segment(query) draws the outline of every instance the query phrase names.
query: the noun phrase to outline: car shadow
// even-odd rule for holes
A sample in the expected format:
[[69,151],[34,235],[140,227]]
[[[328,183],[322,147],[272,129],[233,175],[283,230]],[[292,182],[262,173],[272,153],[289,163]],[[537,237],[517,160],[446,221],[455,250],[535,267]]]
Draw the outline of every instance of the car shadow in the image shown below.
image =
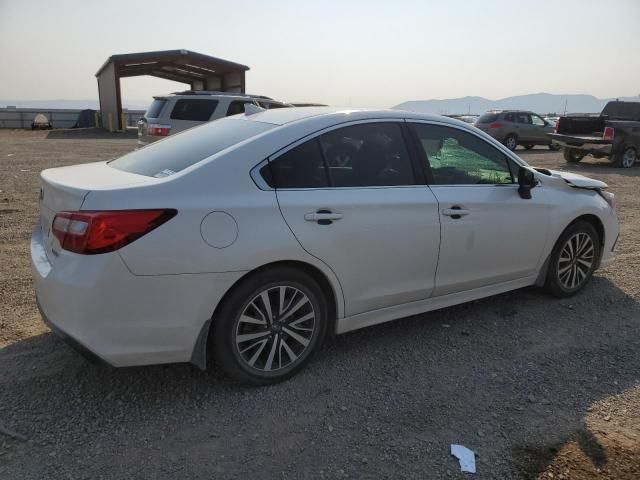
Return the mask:
[[[581,294],[568,299],[555,299],[532,287],[340,335],[326,343],[306,370],[284,383],[261,388],[236,384],[214,369],[204,372],[185,364],[117,369],[89,363],[48,332],[0,349],[0,422],[30,439],[33,444],[12,440],[14,461],[48,462],[66,472],[63,462],[83,464],[87,475],[101,471],[95,462],[120,464],[123,470],[110,470],[113,475],[136,471],[138,454],[153,464],[169,469],[171,451],[183,458],[181,476],[200,475],[215,467],[204,461],[216,457],[215,466],[233,474],[232,479],[254,475],[274,478],[286,465],[288,478],[311,478],[304,472],[326,470],[328,463],[348,469],[357,457],[356,478],[417,477],[429,470],[432,479],[444,477],[457,467],[447,454],[449,443],[461,443],[477,453],[479,478],[533,478],[549,464],[562,444],[573,438],[595,466],[603,469],[609,461],[606,450],[585,426],[584,415],[593,403],[638,385],[640,305],[608,279],[597,275]],[[49,458],[50,444],[62,448],[65,457]],[[147,447],[135,450],[136,441]],[[133,448],[133,458],[123,453]]]

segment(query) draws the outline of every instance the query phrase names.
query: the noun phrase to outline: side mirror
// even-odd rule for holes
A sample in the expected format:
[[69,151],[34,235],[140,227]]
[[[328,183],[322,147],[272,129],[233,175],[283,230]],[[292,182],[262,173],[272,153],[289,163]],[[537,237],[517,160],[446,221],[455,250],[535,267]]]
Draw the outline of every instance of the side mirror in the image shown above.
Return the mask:
[[535,187],[538,183],[533,172],[523,167],[520,167],[518,173],[518,182],[519,186],[518,191],[519,194],[522,199],[531,199],[531,189]]

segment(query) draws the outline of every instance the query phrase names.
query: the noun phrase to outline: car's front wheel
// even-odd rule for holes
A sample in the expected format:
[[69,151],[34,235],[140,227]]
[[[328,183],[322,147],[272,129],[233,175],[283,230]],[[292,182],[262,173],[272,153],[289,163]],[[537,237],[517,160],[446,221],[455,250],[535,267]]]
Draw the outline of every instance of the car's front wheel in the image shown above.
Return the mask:
[[548,291],[557,297],[567,297],[573,295],[583,288],[590,279],[597,266],[600,256],[600,243],[598,234],[593,225],[585,221],[578,221],[567,228],[562,234],[555,245],[550,258],[545,286]]
[[321,289],[313,279],[301,271],[290,267],[279,267],[252,275],[243,281],[227,297],[213,320],[211,342],[216,363],[226,374],[240,381],[261,385],[282,381],[299,371],[309,360],[324,338],[327,324],[327,306]]

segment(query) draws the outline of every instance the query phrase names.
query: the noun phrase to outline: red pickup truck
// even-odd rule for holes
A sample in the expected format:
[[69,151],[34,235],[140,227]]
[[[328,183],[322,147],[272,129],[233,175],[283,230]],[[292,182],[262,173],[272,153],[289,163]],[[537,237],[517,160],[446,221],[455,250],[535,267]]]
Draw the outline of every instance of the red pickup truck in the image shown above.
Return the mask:
[[567,162],[578,162],[589,154],[597,158],[608,157],[616,166],[624,168],[632,167],[638,160],[640,153],[640,102],[632,102],[610,101],[604,108],[599,116],[566,116],[560,117],[556,125],[555,133],[547,134],[553,141],[562,147],[564,157]]

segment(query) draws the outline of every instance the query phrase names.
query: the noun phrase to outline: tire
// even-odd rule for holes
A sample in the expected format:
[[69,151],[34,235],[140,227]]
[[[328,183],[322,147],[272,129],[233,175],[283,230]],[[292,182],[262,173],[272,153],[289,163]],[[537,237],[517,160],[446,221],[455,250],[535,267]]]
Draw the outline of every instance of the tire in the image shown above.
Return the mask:
[[560,150],[561,147],[557,144],[556,143],[552,143],[548,145],[550,151],[556,151]]
[[[301,370],[309,361],[324,339],[328,321],[328,311],[322,290],[313,279],[298,269],[287,267],[279,267],[257,273],[244,280],[229,293],[213,319],[210,341],[215,362],[227,375],[242,382],[258,385],[264,385],[283,381]],[[270,310],[272,319],[267,318]]]
[[533,149],[534,145],[532,144],[527,144],[523,145],[523,146],[525,150],[529,150]]
[[638,161],[636,148],[632,147],[624,147],[615,155],[614,160],[615,166],[622,168],[630,168],[634,166]]
[[515,134],[509,134],[503,141],[503,143],[509,150],[514,151],[516,148],[518,144],[517,137]]
[[562,298],[574,295],[586,285],[592,276],[598,264],[600,256],[600,240],[597,232],[591,223],[584,221],[579,221],[566,228],[559,238],[551,253],[545,284],[545,289],[554,296]]
[[581,161],[584,157],[584,154],[580,153],[578,150],[570,148],[564,148],[563,151],[563,156],[566,162],[571,163],[577,163]]

